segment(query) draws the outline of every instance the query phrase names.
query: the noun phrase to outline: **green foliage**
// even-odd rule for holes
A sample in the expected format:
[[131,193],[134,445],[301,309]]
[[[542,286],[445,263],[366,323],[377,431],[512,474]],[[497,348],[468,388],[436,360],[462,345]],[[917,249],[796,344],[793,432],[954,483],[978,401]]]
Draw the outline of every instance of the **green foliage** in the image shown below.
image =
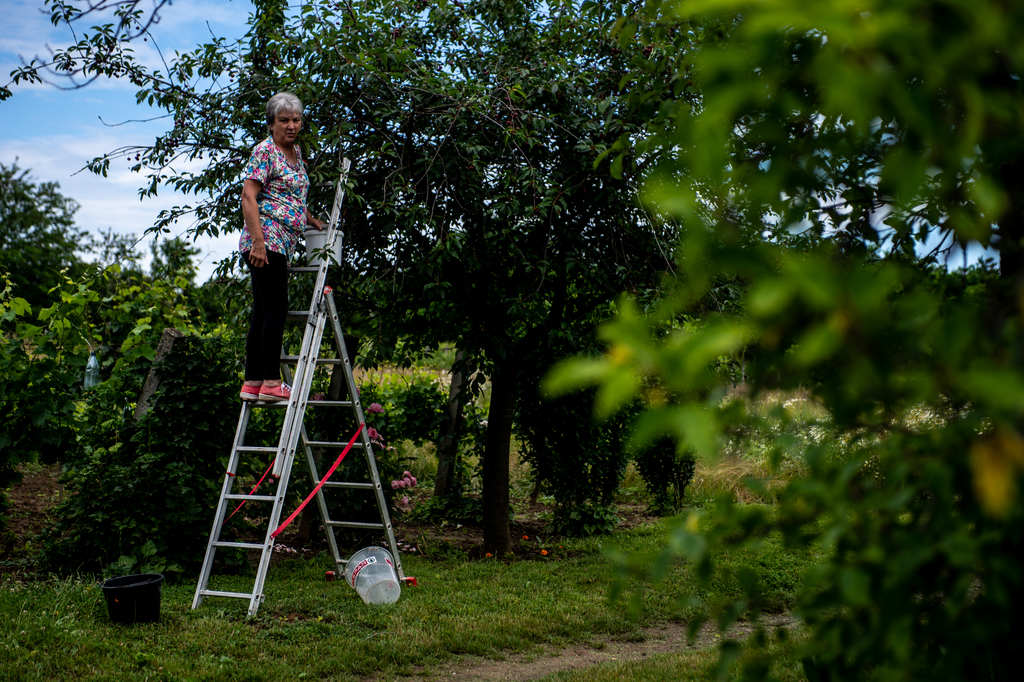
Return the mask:
[[0,162],[0,273],[6,273],[14,289],[14,294],[24,299],[36,310],[51,304],[50,290],[61,284],[65,277],[75,278],[85,272],[87,266],[76,253],[88,244],[87,233],[74,225],[74,215],[79,207],[75,201],[60,194],[58,184],[54,182],[35,183],[27,170],[22,171],[16,164],[9,167]]
[[101,363],[106,370],[116,370],[125,362],[131,362],[140,357],[152,360],[164,330],[168,327],[191,333],[240,334],[239,328],[227,328],[221,319],[225,312],[223,302],[195,287],[196,268],[192,258],[199,251],[179,239],[161,241],[154,238],[151,247],[153,258],[149,275],[136,268],[130,257],[124,258],[126,265],[116,262],[99,272],[90,286],[101,294],[100,300],[88,309],[92,345],[100,351]]
[[936,253],[973,239],[987,245],[1001,234],[1000,250],[1018,260],[1019,247],[1004,242],[1019,238],[1021,221],[1013,214],[1021,199],[1020,181],[1024,131],[1020,74],[1024,66],[1024,50],[1014,37],[1024,22],[1024,11],[1001,2],[885,0],[867,10],[841,1],[751,3],[746,0],[680,2],[657,0],[641,7],[623,7],[618,37],[651,46],[646,60],[632,65],[632,104],[649,112],[651,136],[643,140],[620,138],[619,148],[648,152],[652,147],[670,151],[673,157],[648,178],[647,191],[662,209],[691,219],[730,223],[756,241],[764,233],[783,243],[808,244],[826,238],[854,251],[882,249],[894,256],[913,259],[919,243]]
[[[362,382],[360,397],[368,424],[379,432],[383,441],[393,445],[409,439],[414,445],[436,441],[446,416],[448,390],[434,372],[417,370],[409,372],[382,372],[377,379]],[[465,470],[465,453],[481,451],[486,421],[483,411],[472,400],[463,407],[463,424],[460,430],[459,454],[456,466],[460,474],[455,486],[460,489],[466,486],[469,472]],[[369,405],[380,405],[380,412],[370,412]]]
[[[608,35],[609,25],[581,15],[577,2],[525,0],[504,3],[403,0],[347,6],[308,1],[287,12],[274,0],[258,0],[248,35],[239,44],[216,39],[148,71],[110,41],[116,27],[100,27],[71,52],[90,70],[119,69],[140,86],[136,99],[169,112],[169,129],[145,148],[127,147],[92,161],[91,169],[105,176],[116,163],[145,174],[148,195],[169,188],[197,196],[197,201],[160,214],[156,230],[190,215],[197,219],[196,232],[213,235],[238,229],[238,174],[254,143],[267,135],[263,112],[267,97],[280,90],[294,91],[306,104],[302,143],[312,179],[311,212],[325,211],[343,154],[355,161],[345,216],[346,260],[331,278],[352,333],[368,340],[368,363],[408,364],[399,340],[416,337],[416,349],[454,342],[477,371],[510,375],[497,385],[515,393],[517,367],[543,348],[549,334],[586,334],[621,289],[652,290],[667,267],[677,227],[634,202],[637,164],[601,160],[618,136],[638,134],[645,121],[620,103],[622,75],[642,48],[621,49]],[[498,436],[487,442],[495,468],[484,483],[498,488],[507,471],[511,410],[502,410],[487,421]],[[14,79],[38,78],[38,64],[20,68]],[[206,160],[202,170],[180,171],[184,158]],[[497,520],[505,513],[503,496],[490,494]],[[221,73],[228,83],[210,80]]]
[[[47,292],[42,306],[34,307],[28,299],[14,296],[17,292],[8,275],[2,274],[3,290],[0,294],[0,344],[3,350],[0,365],[0,481],[4,488],[13,479],[15,463],[39,460],[50,462],[62,459],[67,450],[73,448],[79,423],[75,401],[80,398],[83,369],[92,349],[96,351],[106,374],[144,358],[152,359],[163,330],[169,326],[192,330],[186,298],[194,271],[186,253],[173,264],[179,270],[172,272],[167,265],[157,278],[147,278],[139,270],[114,264],[74,280],[63,272]],[[118,250],[129,247],[121,243],[109,245]],[[20,205],[15,208],[23,212],[32,210]],[[12,224],[21,219],[13,215]]]
[[209,534],[210,509],[216,501],[223,472],[224,453],[229,451],[238,414],[224,405],[233,405],[241,364],[234,347],[220,339],[187,336],[177,340],[173,350],[157,367],[161,383],[150,410],[140,421],[135,419],[135,403],[148,363],[136,362],[88,393],[79,422],[78,446],[67,454],[62,481],[71,495],[58,507],[56,524],[48,531],[42,558],[46,566],[61,572],[96,571],[122,561],[164,566],[164,572],[174,573],[191,570],[200,563],[205,546],[195,540]]
[[589,502],[584,502],[574,506],[562,505],[557,506],[550,524],[551,533],[572,537],[587,537],[595,535],[609,534],[614,531],[619,519],[613,507]]
[[573,536],[612,532],[616,519],[611,506],[629,460],[625,445],[626,418],[600,423],[593,418],[592,395],[584,394],[545,400],[538,395],[525,394],[521,399],[515,422],[522,446],[522,458],[529,463],[534,474],[542,483],[542,488],[554,496],[556,507],[552,524],[552,532]]
[[[800,255],[773,246],[743,247],[695,230],[686,243],[685,277],[674,297],[645,318],[626,300],[618,317],[600,332],[610,348],[603,358],[573,361],[551,375],[552,386],[598,385],[598,406],[609,412],[633,399],[652,380],[666,387],[666,400],[644,412],[636,429],[642,441],[671,437],[680,447],[711,457],[737,429],[756,428],[760,419],[749,408],[762,392],[802,384],[832,417],[837,434],[848,434],[850,446],[842,453],[827,442],[808,444],[802,455],[807,476],[795,477],[779,494],[777,511],[722,500],[717,521],[702,535],[692,526],[679,526],[667,552],[695,560],[700,578],[711,581],[716,563],[708,548],[754,542],[777,530],[791,548],[819,545],[830,551],[827,563],[805,575],[797,610],[813,633],[802,652],[808,669],[836,679],[860,679],[867,676],[966,678],[984,674],[1005,677],[1003,662],[1022,620],[1016,608],[1024,583],[1010,567],[1022,544],[1021,499],[1015,493],[1024,478],[1024,446],[1016,428],[1024,406],[1007,387],[1023,384],[1013,358],[998,349],[1019,336],[1019,318],[993,318],[985,296],[966,295],[952,299],[919,271],[889,263],[850,261],[828,248]],[[664,333],[665,324],[699,296],[709,273],[722,268],[750,282],[743,319]],[[712,367],[719,354],[747,338],[756,342],[758,352],[748,366],[748,398],[721,399],[725,391]],[[745,611],[760,612],[762,584],[743,577],[744,598],[719,605],[719,623],[728,624]],[[780,434],[767,456],[777,464],[788,450],[787,437]],[[916,422],[903,417],[910,408],[930,412],[930,419]]]
[[162,574],[166,572],[179,570],[177,566],[172,564],[169,568],[165,559],[158,556],[158,550],[155,542],[149,540],[137,550],[141,558],[130,555],[123,555],[115,562],[104,567],[102,576],[106,579],[146,573],[157,573]]
[[[437,438],[445,413],[447,391],[433,372],[413,371],[408,373],[392,372],[381,372],[378,380],[364,381],[360,388],[360,398],[369,425],[375,428],[386,441],[394,443],[409,439],[414,443],[431,442]],[[372,404],[381,405],[382,411],[372,414],[367,408]]]
[[[28,300],[12,296],[12,286],[7,276],[0,273],[0,415],[0,531],[6,524],[5,511],[8,505],[3,491],[19,478],[16,469],[17,463],[41,460],[48,462],[57,461],[75,437],[74,400],[80,389],[85,357],[64,353],[80,337],[80,330],[74,323],[74,318],[95,295],[83,287],[73,287],[69,282],[59,290],[60,302],[38,312],[38,326],[25,321],[33,316]],[[72,318],[64,316],[70,309]]]
[[678,452],[674,441],[665,439],[641,449],[634,456],[634,460],[652,500],[651,509],[661,515],[670,515],[680,511],[687,486],[692,482],[694,476],[696,461],[692,454]]
[[[417,504],[407,515],[408,520],[412,522],[443,522],[451,524],[458,524],[480,526],[484,520],[482,504],[479,497],[473,497],[454,495],[449,495],[444,497],[432,497]],[[510,520],[513,515],[510,510]]]
[[[1023,629],[1019,610],[1024,584],[1005,567],[1015,564],[1022,545],[1020,487],[1024,470],[1024,372],[1021,363],[1021,287],[1024,282],[1024,88],[1024,48],[1015,37],[1024,27],[1024,9],[1001,2],[887,0],[864,7],[842,2],[655,2],[587,5],[597,14],[616,16],[619,42],[647,44],[646,60],[631,63],[629,105],[647,113],[647,136],[620,136],[615,150],[623,155],[666,152],[645,181],[645,198],[688,223],[676,294],[645,318],[635,303],[624,302],[614,323],[604,330],[608,351],[603,360],[577,362],[553,374],[552,385],[598,386],[597,409],[611,415],[656,381],[673,396],[647,411],[636,426],[641,441],[672,437],[680,447],[711,458],[732,434],[758,425],[747,407],[765,393],[804,388],[829,415],[832,429],[853,446],[840,454],[823,443],[805,447],[805,473],[780,492],[778,513],[725,501],[722,518],[703,535],[683,526],[666,554],[692,557],[706,580],[716,563],[707,548],[717,543],[755,542],[775,529],[795,548],[816,541],[833,553],[805,578],[798,609],[812,633],[802,654],[809,679],[1006,679]],[[700,300],[723,278],[743,283],[738,313],[690,330],[673,329],[680,315],[696,315]],[[999,271],[937,275],[927,267],[974,241],[999,251]],[[743,355],[749,399],[723,401],[727,389],[713,370],[718,357]],[[740,577],[746,597],[721,606],[719,622],[726,625],[746,609],[762,609],[757,579]],[[795,442],[783,433],[768,454],[778,464]],[[903,417],[914,409],[932,415],[926,424],[912,425]],[[723,674],[737,653],[722,647]],[[767,668],[749,667],[743,675],[762,679]]]

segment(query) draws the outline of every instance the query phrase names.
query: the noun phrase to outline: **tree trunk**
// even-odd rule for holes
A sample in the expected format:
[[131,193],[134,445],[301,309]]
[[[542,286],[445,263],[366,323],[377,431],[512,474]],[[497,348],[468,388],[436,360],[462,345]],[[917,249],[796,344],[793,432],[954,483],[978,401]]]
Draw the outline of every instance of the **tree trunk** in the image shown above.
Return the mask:
[[1008,207],[998,221],[1000,240],[998,244],[1000,259],[1000,274],[1004,283],[1003,302],[1006,306],[1001,312],[1007,317],[1014,318],[1021,293],[1024,276],[1024,188],[1021,184],[1024,180],[1024,159],[1015,158],[1005,163],[1000,169],[1000,178],[1007,193]]
[[491,375],[492,391],[489,412],[482,472],[483,482],[483,514],[484,550],[499,558],[512,550],[509,522],[509,480],[510,446],[516,391],[516,377],[513,369],[500,368]]
[[458,399],[466,382],[464,375],[460,368],[464,353],[460,350],[456,353],[455,361],[452,367],[449,393],[446,409],[446,420],[442,425],[437,448],[438,468],[434,483],[434,498],[443,498],[449,495],[454,491],[455,479],[455,468],[457,452],[459,426],[462,420],[463,408],[463,402]]
[[168,327],[164,330],[160,341],[157,347],[153,362],[145,383],[138,399],[135,414],[136,421],[141,420],[151,408],[150,400],[157,391],[160,385],[159,366],[164,357],[171,352],[177,339],[182,338],[186,335],[177,329]]

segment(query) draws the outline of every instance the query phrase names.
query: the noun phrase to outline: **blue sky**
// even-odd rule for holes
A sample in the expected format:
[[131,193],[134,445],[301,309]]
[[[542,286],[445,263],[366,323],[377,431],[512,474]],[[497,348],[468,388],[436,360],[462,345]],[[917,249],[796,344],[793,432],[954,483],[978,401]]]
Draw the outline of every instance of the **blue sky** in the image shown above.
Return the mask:
[[[112,163],[109,177],[103,178],[81,170],[89,160],[121,146],[150,143],[167,125],[163,120],[141,122],[163,113],[135,103],[135,87],[129,82],[104,79],[75,91],[63,91],[46,84],[12,86],[14,96],[0,104],[0,162],[10,166],[16,162],[21,169],[29,169],[35,181],[58,181],[62,193],[82,205],[75,218],[80,227],[96,232],[112,228],[119,233],[133,233],[140,237],[153,224],[160,210],[191,200],[162,190],[159,197],[140,200],[137,192],[145,177],[131,172],[126,164]],[[209,39],[211,33],[228,38],[242,38],[253,7],[249,0],[176,0],[161,13],[160,23],[153,29],[155,42],[168,60],[175,51],[186,51]],[[74,44],[70,29],[52,25],[41,0],[4,0],[4,17],[0,32],[0,83],[8,84],[10,72],[21,62],[48,55],[50,49]],[[201,249],[199,281],[207,280],[217,261],[230,255],[237,243],[237,233],[215,239],[203,238],[196,243]],[[145,63],[155,65],[159,58],[152,41],[135,44],[136,55]],[[109,15],[98,20],[84,20],[84,25],[75,24],[77,32],[111,20]],[[149,259],[148,239],[139,246]],[[153,0],[144,0],[140,6],[149,9]]]

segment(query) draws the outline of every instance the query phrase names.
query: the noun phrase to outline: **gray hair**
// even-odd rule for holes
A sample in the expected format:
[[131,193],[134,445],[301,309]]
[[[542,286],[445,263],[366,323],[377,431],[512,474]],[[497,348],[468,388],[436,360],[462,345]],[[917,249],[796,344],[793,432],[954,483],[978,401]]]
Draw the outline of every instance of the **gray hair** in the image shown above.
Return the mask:
[[297,96],[288,92],[280,92],[271,97],[267,104],[266,113],[268,127],[272,127],[278,115],[283,112],[292,112],[297,113],[301,116],[304,108],[302,103]]

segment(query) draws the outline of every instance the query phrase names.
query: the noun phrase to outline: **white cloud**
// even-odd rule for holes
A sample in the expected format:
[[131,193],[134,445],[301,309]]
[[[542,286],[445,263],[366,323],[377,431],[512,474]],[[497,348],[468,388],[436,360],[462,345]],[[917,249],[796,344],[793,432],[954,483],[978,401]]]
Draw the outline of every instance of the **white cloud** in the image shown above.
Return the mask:
[[[125,161],[123,166],[115,162],[107,177],[101,177],[87,171],[77,172],[87,160],[115,147],[118,141],[110,134],[87,139],[66,135],[59,135],[11,141],[0,141],[0,160],[9,165],[17,161],[18,167],[31,169],[31,175],[36,182],[57,181],[62,194],[76,200],[80,205],[75,224],[95,234],[111,229],[118,234],[134,234],[139,238],[154,224],[160,211],[184,204],[196,204],[196,196],[187,196],[164,189],[155,197],[138,198],[138,189],[144,182],[144,177],[131,171]],[[234,233],[216,238],[204,237],[195,242],[204,251],[200,257],[200,282],[208,279],[218,261],[231,255],[237,244],[238,234]],[[185,237],[188,225],[184,223],[175,235]],[[148,237],[140,248],[148,256]]]
[[[155,221],[160,211],[182,204],[195,204],[197,199],[163,190],[157,197],[140,200],[137,189],[147,183],[144,175],[131,172],[127,160],[113,161],[106,179],[81,170],[88,161],[123,146],[148,145],[166,127],[162,121],[142,122],[164,112],[135,105],[134,86],[127,82],[101,79],[80,90],[63,91],[48,85],[20,85],[13,87],[14,97],[0,105],[6,125],[0,131],[0,162],[30,169],[35,181],[58,181],[62,193],[81,204],[75,222],[93,232],[112,228],[117,233],[142,235]],[[175,51],[187,51],[210,39],[211,34],[240,39],[252,6],[248,0],[178,0],[165,7],[153,32],[165,58],[171,60]],[[67,27],[53,27],[39,0],[7,0],[4,4],[4,30],[0,35],[0,73],[8,74],[24,60],[48,55],[51,47],[63,47],[74,43],[75,37]],[[196,241],[205,252],[200,256],[200,281],[209,277],[217,261],[230,255],[237,245],[237,233]],[[135,44],[136,57],[152,67],[161,63],[152,41]],[[78,35],[106,19],[95,17],[75,26]],[[194,162],[191,169],[199,169],[203,162]],[[148,259],[148,244],[142,248]],[[181,237],[188,226],[182,224]]]

